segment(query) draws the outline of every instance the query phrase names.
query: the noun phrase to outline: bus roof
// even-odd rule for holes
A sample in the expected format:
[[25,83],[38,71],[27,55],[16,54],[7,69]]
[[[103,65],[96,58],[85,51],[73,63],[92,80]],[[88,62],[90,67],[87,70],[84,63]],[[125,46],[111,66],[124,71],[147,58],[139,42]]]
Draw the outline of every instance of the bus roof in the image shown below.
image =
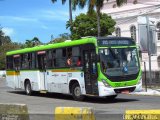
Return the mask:
[[[100,42],[104,41],[102,40],[108,40],[106,41],[113,40],[128,40],[133,44],[135,44],[134,40],[132,38],[126,37],[117,37],[112,36],[107,37],[98,37],[100,38],[92,37],[85,37],[83,38],[78,40],[68,41],[60,43],[55,43],[46,45],[42,45],[29,48],[26,48],[18,50],[10,51],[5,54],[9,56],[10,55],[20,54],[32,52],[41,51],[55,48],[59,48],[73,46],[80,45],[84,44],[91,43],[95,44],[97,47],[97,43],[98,44],[101,46],[102,45],[103,47],[103,44],[99,43]],[[104,44],[105,46],[107,45],[105,44]],[[97,42],[98,39],[98,43]]]
[[45,45],[36,46],[31,48],[26,48],[18,50],[10,51],[5,54],[9,56],[10,55],[12,55],[26,53],[38,51],[51,49],[56,48],[66,47],[79,45],[89,43],[95,43],[93,44],[97,45],[96,38],[94,37],[88,37],[90,38],[85,38],[81,39],[68,42],[56,43]]

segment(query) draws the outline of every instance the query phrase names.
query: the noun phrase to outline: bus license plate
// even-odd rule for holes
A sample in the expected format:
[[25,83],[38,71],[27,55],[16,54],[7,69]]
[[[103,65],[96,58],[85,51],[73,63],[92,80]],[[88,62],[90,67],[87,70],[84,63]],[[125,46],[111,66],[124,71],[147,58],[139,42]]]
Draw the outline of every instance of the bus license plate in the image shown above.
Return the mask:
[[126,94],[129,94],[129,90],[124,90],[120,93]]

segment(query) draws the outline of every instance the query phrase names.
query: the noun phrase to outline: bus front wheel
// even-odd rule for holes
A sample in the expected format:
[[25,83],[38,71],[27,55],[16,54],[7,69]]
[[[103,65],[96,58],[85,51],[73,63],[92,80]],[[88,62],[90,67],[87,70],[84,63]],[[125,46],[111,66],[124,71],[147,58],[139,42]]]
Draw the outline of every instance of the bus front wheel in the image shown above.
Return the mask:
[[27,95],[31,95],[32,94],[32,90],[31,85],[29,81],[28,80],[25,84],[25,91]]
[[84,100],[84,97],[81,93],[81,89],[78,83],[74,83],[72,86],[72,95],[75,100],[80,101]]

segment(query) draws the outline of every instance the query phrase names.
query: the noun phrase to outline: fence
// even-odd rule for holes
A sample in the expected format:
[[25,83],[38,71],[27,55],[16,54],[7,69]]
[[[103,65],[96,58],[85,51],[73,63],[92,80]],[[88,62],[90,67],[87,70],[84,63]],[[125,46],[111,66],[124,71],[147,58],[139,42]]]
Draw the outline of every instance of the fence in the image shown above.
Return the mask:
[[160,71],[151,71],[151,74],[152,78],[150,82],[149,79],[149,71],[145,71],[147,72],[143,71],[142,78],[142,84],[145,85],[145,73],[146,75],[146,82],[148,86],[153,88],[158,87],[160,88]]

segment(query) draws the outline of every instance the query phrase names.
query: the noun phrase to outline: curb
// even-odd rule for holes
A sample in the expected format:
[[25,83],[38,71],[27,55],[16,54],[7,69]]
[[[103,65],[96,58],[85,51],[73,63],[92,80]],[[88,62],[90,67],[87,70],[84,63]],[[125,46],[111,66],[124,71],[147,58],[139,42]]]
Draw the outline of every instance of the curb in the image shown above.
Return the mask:
[[0,116],[1,120],[29,120],[28,108],[27,107],[25,104],[6,104],[0,103]]
[[95,120],[95,118],[92,108],[86,107],[56,107],[55,110],[55,119],[53,120]]
[[124,118],[124,120],[160,120],[160,109],[158,110],[127,110],[125,111],[125,115],[123,116]]
[[131,93],[127,94],[130,95],[143,96],[155,96],[160,97],[160,95],[154,94],[140,94]]

